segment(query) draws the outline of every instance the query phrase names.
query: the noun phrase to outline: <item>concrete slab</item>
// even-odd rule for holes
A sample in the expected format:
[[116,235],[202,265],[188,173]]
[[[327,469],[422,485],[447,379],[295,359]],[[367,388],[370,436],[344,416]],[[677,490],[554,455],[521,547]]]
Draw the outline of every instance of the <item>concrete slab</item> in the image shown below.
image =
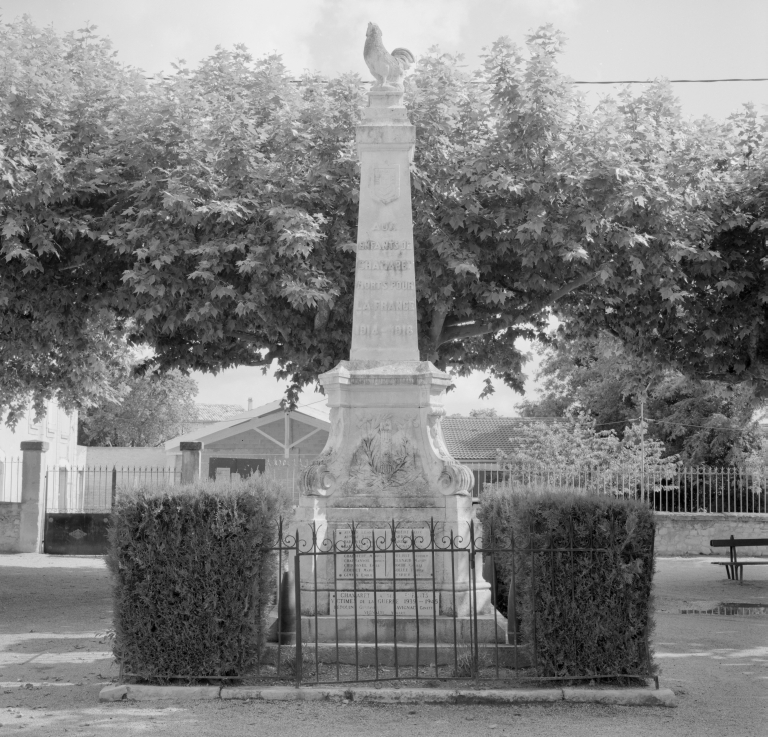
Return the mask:
[[219,686],[167,686],[145,685],[121,684],[123,685],[107,686],[100,690],[99,701],[147,701],[170,700],[177,701],[210,700],[219,698],[221,689]]

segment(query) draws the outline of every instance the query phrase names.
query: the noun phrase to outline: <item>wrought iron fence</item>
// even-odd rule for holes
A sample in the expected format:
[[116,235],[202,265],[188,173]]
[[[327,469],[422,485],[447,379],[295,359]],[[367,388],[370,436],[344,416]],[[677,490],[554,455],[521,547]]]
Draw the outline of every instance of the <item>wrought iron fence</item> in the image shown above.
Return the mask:
[[89,466],[76,467],[52,466],[47,469],[45,480],[46,511],[54,513],[99,513],[110,512],[118,491],[147,486],[151,487],[181,484],[181,474],[178,469],[163,467],[129,467]]
[[[304,534],[280,528],[277,546],[279,581],[273,635],[257,665],[256,678],[304,684],[429,680],[519,682],[606,680],[620,682],[653,680],[658,687],[645,627],[632,641],[636,651],[636,668],[619,672],[556,672],[542,660],[537,603],[540,587],[549,585],[535,573],[544,555],[549,566],[567,567],[572,578],[583,556],[589,556],[592,566],[600,566],[600,556],[615,554],[609,549],[593,547],[516,547],[512,538],[504,548],[485,543],[475,535],[477,528],[471,523],[464,537],[431,521],[428,527],[403,530],[393,522],[385,529],[365,530],[353,524],[347,528],[321,532],[313,525]],[[514,576],[523,561],[532,567],[525,593],[521,595]],[[498,568],[505,564],[512,573],[507,592],[499,586]],[[532,627],[522,628],[520,613],[525,606],[533,613]]]
[[13,502],[20,503],[22,487],[21,483],[22,477],[22,459],[18,458],[10,458],[12,459],[0,460],[0,502]]
[[475,475],[474,496],[481,497],[484,491],[495,488],[514,493],[529,490],[558,490],[594,494],[604,494],[646,501],[655,511],[697,513],[720,512],[743,512],[768,514],[768,469],[740,467],[689,467],[663,466],[647,469],[643,472],[637,468],[626,469],[585,467],[551,468],[490,462],[474,462],[469,464]]

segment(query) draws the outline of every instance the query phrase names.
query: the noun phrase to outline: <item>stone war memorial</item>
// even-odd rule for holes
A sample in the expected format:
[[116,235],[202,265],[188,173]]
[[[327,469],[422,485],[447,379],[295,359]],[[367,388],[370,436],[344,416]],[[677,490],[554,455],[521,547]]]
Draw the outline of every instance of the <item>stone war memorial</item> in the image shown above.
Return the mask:
[[447,374],[419,358],[410,173],[417,136],[403,103],[403,73],[414,57],[405,48],[386,53],[378,27],[369,23],[364,57],[375,78],[356,136],[361,178],[356,254],[353,330],[350,358],[319,377],[331,411],[331,431],[324,451],[304,472],[298,518],[301,540],[309,539],[315,554],[300,555],[300,585],[297,589],[305,645],[334,650],[339,643],[376,644],[378,662],[389,661],[396,641],[399,663],[406,664],[415,657],[416,643],[421,642],[419,658],[422,665],[441,657],[438,644],[445,645],[445,660],[453,661],[455,644],[469,643],[473,609],[481,641],[495,642],[498,630],[504,643],[506,620],[492,610],[490,587],[467,555],[440,552],[454,540],[468,546],[473,515],[471,470],[455,461],[447,451],[441,427],[444,392],[451,382]]

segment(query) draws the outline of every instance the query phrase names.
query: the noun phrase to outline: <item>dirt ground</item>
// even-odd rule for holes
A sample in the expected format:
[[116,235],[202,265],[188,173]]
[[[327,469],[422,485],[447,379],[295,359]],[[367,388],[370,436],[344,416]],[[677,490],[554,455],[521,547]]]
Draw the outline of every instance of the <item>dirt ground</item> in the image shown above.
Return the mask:
[[102,559],[33,555],[0,555],[0,735],[82,736],[181,735],[258,735],[304,737],[413,734],[444,737],[446,732],[496,733],[510,735],[565,735],[579,737],[668,735],[762,737],[768,736],[768,615],[733,616],[679,614],[682,609],[704,610],[724,602],[768,606],[768,566],[748,568],[744,585],[726,580],[724,570],[706,558],[659,558],[655,582],[656,626],[653,643],[661,670],[661,684],[678,693],[678,709],[558,704],[550,706],[428,706],[246,702],[138,703],[99,704],[98,690],[118,676],[104,635],[111,622],[110,580]]

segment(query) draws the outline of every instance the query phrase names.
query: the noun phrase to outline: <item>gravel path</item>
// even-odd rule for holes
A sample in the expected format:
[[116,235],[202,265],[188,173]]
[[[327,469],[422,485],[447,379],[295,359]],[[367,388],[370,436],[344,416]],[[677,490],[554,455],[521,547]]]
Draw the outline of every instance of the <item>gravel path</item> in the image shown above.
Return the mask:
[[83,736],[166,735],[170,737],[264,735],[271,737],[357,737],[361,734],[439,736],[450,734],[561,735],[571,737],[633,736],[764,737],[768,734],[768,616],[680,615],[680,609],[727,601],[768,605],[768,567],[754,567],[744,585],[726,581],[722,567],[710,565],[707,559],[659,559],[656,581],[657,626],[653,644],[662,669],[661,682],[679,695],[678,709],[558,704],[550,706],[383,706],[321,703],[201,702],[186,704],[98,704],[98,690],[117,675],[103,634],[111,622],[109,577],[101,559],[22,555],[0,555],[0,735]]

